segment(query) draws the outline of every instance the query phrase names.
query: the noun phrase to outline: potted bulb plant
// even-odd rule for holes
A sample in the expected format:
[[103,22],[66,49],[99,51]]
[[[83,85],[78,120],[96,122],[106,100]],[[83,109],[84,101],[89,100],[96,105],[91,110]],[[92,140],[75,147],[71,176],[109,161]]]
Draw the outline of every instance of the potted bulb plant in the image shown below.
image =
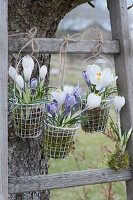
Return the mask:
[[[19,136],[23,138],[31,138],[38,137],[42,132],[43,123],[44,111],[44,103],[49,102],[48,100],[44,99],[45,88],[44,84],[44,80],[47,73],[47,67],[45,66],[40,67],[39,63],[38,62],[35,57],[27,55],[22,58],[19,62],[16,69],[10,65],[9,70],[9,74],[12,79],[14,83],[14,88],[12,85],[8,87],[9,93],[9,99],[11,107],[10,112],[12,113],[14,121],[15,132],[17,136]],[[38,79],[34,77],[32,79],[32,75],[34,68],[35,63],[33,59],[35,59],[36,62],[39,68],[39,75]],[[22,69],[23,75],[20,74],[18,68],[21,62],[22,62]]]
[[89,110],[85,110],[87,111],[83,113],[82,116],[93,116],[88,120],[86,120],[81,123],[81,128],[82,126],[83,131],[92,133],[93,132],[104,132],[107,124],[109,113],[112,103],[111,96],[117,91],[116,87],[112,87],[112,85],[116,80],[119,77],[114,77],[113,73],[112,73],[110,68],[106,68],[103,70],[101,70],[101,67],[93,64],[94,65],[88,65],[86,71],[82,71],[82,75],[86,84],[87,84],[88,90],[87,95],[82,97],[82,104],[83,108],[85,107],[87,99],[88,94],[94,93],[100,96],[101,96],[101,103],[99,107]]
[[80,114],[86,111],[86,109],[91,109],[99,106],[101,102],[101,97],[97,95],[93,94],[92,98],[92,94],[88,96],[86,105],[84,109],[79,111],[79,107],[78,96],[82,91],[82,89],[77,87],[76,88],[68,86],[64,86],[64,90],[58,89],[55,91],[51,92],[52,100],[52,104],[47,104],[46,107],[47,111],[46,116],[44,127],[44,153],[47,157],[52,158],[63,158],[61,159],[68,157],[69,154],[74,145],[74,139],[75,137],[81,121],[90,118],[87,116],[84,117]]

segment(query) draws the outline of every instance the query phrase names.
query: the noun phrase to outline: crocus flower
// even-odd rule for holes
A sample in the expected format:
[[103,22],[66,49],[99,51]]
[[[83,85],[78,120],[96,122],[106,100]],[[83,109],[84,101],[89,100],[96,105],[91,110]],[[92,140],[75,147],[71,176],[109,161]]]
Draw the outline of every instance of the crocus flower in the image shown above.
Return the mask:
[[71,85],[64,85],[64,89],[63,90],[66,96],[66,94],[72,95],[71,94],[73,93],[74,89],[75,88]]
[[54,104],[48,104],[46,105],[47,111],[48,112],[52,115],[53,119],[55,119],[55,114],[57,113],[58,109],[58,104],[56,100],[54,98],[53,103]]
[[9,74],[12,79],[15,80],[16,76],[16,69],[14,67],[10,66],[9,69]]
[[26,66],[23,71],[24,76],[25,80],[25,81],[29,81],[31,77],[32,71],[32,69],[28,66]]
[[21,75],[17,74],[15,79],[17,86],[21,89],[25,88],[24,87],[24,81]]
[[115,111],[119,113],[121,109],[124,105],[125,104],[125,100],[124,96],[115,96],[114,99],[114,103]]
[[89,88],[90,82],[89,73],[87,71],[83,71],[82,74],[83,77],[85,82]]
[[31,80],[31,84],[30,84],[32,88],[37,88],[38,83],[36,78],[34,78]]
[[70,111],[77,103],[77,96],[75,95],[71,95],[67,94],[65,98],[65,116],[69,111],[70,113]]
[[34,68],[34,62],[31,56],[28,55],[24,57],[22,61],[22,63],[23,69],[27,68],[31,69],[32,72]]
[[57,101],[59,109],[61,106],[62,106],[65,101],[65,94],[62,90],[58,89],[58,90],[51,92],[52,99],[55,99]]
[[88,95],[87,102],[87,106],[89,109],[93,109],[100,106],[101,100],[101,96],[100,96],[97,94],[92,93]]
[[107,68],[102,71],[100,67],[101,66],[95,65],[88,65],[87,67],[87,71],[89,75],[90,79],[90,82],[94,85],[96,85],[96,90],[98,90],[98,91],[110,85],[119,77],[115,76],[117,77],[114,77],[112,72],[111,72],[110,68]]
[[46,76],[47,72],[47,68],[44,64],[40,69],[40,76],[41,80],[44,80]]

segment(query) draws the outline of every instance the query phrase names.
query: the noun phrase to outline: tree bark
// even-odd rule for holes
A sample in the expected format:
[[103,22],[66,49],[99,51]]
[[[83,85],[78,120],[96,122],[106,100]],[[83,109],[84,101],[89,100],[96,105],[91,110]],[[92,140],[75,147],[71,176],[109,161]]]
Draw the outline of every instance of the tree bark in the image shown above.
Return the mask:
[[[83,3],[87,2],[87,0],[31,0],[9,0],[9,33],[11,34],[25,32],[35,26],[38,30],[37,37],[54,37],[58,25],[60,21],[65,15],[67,13],[74,8],[79,5]],[[9,177],[16,176],[32,176],[40,174],[48,174],[48,162],[43,153],[42,150],[43,145],[42,140],[42,136],[38,138],[34,139],[25,139],[19,138],[15,136],[14,131],[13,124],[11,116],[9,116]],[[49,191],[38,192],[36,191],[34,192],[26,193],[17,195],[15,194],[10,195],[10,200],[49,200]],[[48,74],[45,81],[48,86],[49,81],[50,61],[50,55],[46,55],[39,53],[35,55],[38,59],[41,65],[45,63],[48,69]],[[15,55],[9,55],[9,64],[14,63]]]

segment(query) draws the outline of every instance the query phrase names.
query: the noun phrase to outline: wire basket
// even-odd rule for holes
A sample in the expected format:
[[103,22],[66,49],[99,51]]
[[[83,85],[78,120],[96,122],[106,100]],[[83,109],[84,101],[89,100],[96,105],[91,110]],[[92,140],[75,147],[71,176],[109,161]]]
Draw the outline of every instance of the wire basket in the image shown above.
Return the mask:
[[[90,117],[89,119],[82,122],[81,121],[81,126],[82,130],[89,133],[98,132],[104,132],[106,128],[109,116],[111,105],[112,107],[112,101],[110,100],[108,101],[107,101],[103,103],[101,103],[101,106],[94,109],[87,110],[84,112],[82,114],[83,117]],[[84,108],[86,104],[86,100],[83,100],[82,104]]]
[[[41,135],[43,127],[44,117],[44,111],[45,107],[44,102],[33,103],[29,104],[20,104],[16,96],[15,89],[15,81],[14,84],[14,98],[11,100],[12,102],[11,108],[13,105],[15,108],[12,113],[13,115],[14,124],[15,134],[20,137],[23,138],[35,138]],[[40,82],[40,65],[37,59],[33,56],[31,56],[36,62],[39,69],[39,84]],[[16,67],[16,71],[18,71],[18,69],[24,57],[22,57],[18,63]]]
[[[106,128],[110,111],[110,109],[112,105],[112,99],[111,101],[112,95],[110,99],[110,97],[107,99],[101,102],[101,106],[94,109],[89,109],[82,113],[82,116],[85,117],[89,117],[89,119],[81,122],[81,127],[83,131],[92,133],[95,132],[104,132]],[[78,86],[80,85],[79,82],[80,79],[79,76],[81,69],[89,64],[89,65],[94,64],[98,64],[104,67],[108,65],[111,69],[113,69],[113,65],[112,62],[103,56],[100,55],[99,57],[91,56],[86,59],[82,64],[78,72]],[[87,95],[83,96],[81,101],[82,105],[81,104],[82,109],[84,109],[87,102],[86,98],[84,97]]]
[[34,138],[40,136],[42,132],[43,127],[44,115],[44,103],[37,103],[35,104],[25,104],[21,105],[13,111],[14,126],[15,130],[15,134],[20,137],[25,138]]
[[77,131],[79,128],[78,124],[77,126],[76,124],[75,127],[71,128],[66,128],[58,127],[48,124],[44,124],[44,154],[49,158],[59,159],[63,159],[68,157],[71,151],[74,147],[74,140],[77,133]]

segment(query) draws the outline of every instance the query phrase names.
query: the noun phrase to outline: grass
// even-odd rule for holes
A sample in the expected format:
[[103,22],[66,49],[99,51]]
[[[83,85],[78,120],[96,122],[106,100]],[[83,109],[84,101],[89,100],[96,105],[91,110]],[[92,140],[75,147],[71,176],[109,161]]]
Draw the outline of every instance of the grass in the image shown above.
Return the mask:
[[[75,153],[74,155],[79,158],[78,159],[80,170],[86,170],[89,168],[103,168],[107,167],[101,162],[106,158],[104,158],[104,154],[101,147],[102,145],[106,145],[108,147],[113,151],[114,147],[114,143],[108,138],[104,135],[99,133],[96,134],[92,133],[94,134],[84,133],[80,128],[79,133],[79,134],[76,139],[76,146]],[[51,190],[51,200],[80,200],[79,196],[76,193],[78,192],[83,198],[81,199],[85,200],[103,200],[107,199],[102,193],[105,193],[103,189],[104,185],[107,188],[109,184],[103,184],[103,185],[87,186],[85,187],[89,189],[87,199],[84,198],[83,191],[83,187],[79,187],[66,189]],[[49,162],[49,172],[50,174],[54,173],[58,173],[74,171],[78,171],[78,169],[74,158],[72,154],[71,155],[68,159],[61,160],[57,160],[51,159]],[[80,65],[81,59],[77,60],[76,59],[76,63],[74,63],[69,59],[66,64],[65,83],[66,84],[68,84],[77,85],[78,79],[78,70]],[[125,184],[123,182],[121,183],[117,183],[113,184],[113,192],[115,192],[114,199],[115,200],[126,200]],[[50,85],[60,86],[60,79],[56,76],[51,76]],[[58,56],[54,55],[52,58],[52,67],[60,69],[58,65],[59,61]],[[85,85],[83,80],[81,77],[81,73],[80,76],[80,82],[81,87],[86,88],[84,87]],[[82,159],[83,155],[85,155],[86,159]],[[114,112],[112,112],[112,115],[114,119]],[[102,190],[102,192],[101,192],[98,190]],[[114,200],[112,199],[108,199],[109,200]]]
[[[108,138],[102,134],[86,134],[80,129],[79,131],[80,133],[76,142],[76,146],[75,153],[76,156],[81,157],[81,156],[84,151],[86,158],[86,160],[79,160],[80,169],[82,170],[86,170],[91,167],[94,168],[101,168],[106,167],[106,166],[102,164],[101,160],[105,160],[104,159],[103,153],[101,149],[101,145],[106,145],[110,147],[110,149],[114,149],[114,145],[112,141]],[[72,153],[69,159],[61,160],[57,160],[51,159],[49,163],[49,173],[58,173],[65,172],[76,171],[78,170],[76,164],[76,163],[72,155]],[[78,198],[76,194],[72,188],[68,189],[63,189],[51,191],[51,199],[54,200],[66,200],[70,199],[78,200]],[[87,186],[85,187],[90,188],[88,195],[88,199],[93,200],[103,200],[105,199],[103,195],[99,192],[99,190],[101,186],[99,185],[95,185],[97,186]],[[121,183],[115,183],[112,190],[116,192],[115,199],[120,200],[126,200],[126,194],[123,188],[120,184]],[[83,195],[82,188],[83,187],[77,187],[76,190],[82,194],[80,195]]]

